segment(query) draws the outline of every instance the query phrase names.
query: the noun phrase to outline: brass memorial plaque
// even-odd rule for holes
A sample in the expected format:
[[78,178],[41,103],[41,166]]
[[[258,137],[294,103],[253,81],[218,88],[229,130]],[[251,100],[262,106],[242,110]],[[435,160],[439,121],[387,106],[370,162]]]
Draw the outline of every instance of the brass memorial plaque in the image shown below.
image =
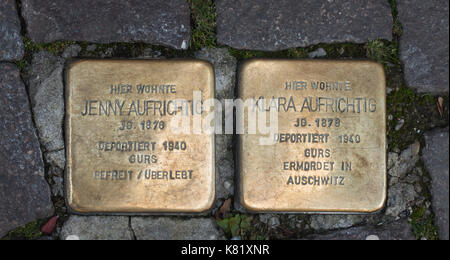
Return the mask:
[[[240,202],[247,210],[255,212],[332,212],[364,213],[375,212],[383,207],[386,196],[386,110],[385,77],[383,67],[377,63],[366,61],[311,61],[289,60],[252,60],[243,65],[240,72],[239,97],[243,101],[252,100],[251,110],[267,112],[273,110],[278,112],[278,130],[274,133],[263,133],[249,134],[248,121],[248,113],[244,118],[244,135],[239,135],[239,192]],[[261,137],[269,138],[274,144],[261,145]],[[266,117],[268,127],[269,113]]]
[[[81,213],[198,213],[208,210],[214,202],[215,186],[214,133],[194,133],[189,129],[194,115],[204,119],[201,106],[202,100],[214,98],[214,74],[212,66],[208,63],[201,61],[177,60],[173,61],[155,60],[82,60],[71,63],[66,70],[66,131],[67,153],[66,195],[68,204],[72,210]],[[193,98],[196,91],[198,99]]]

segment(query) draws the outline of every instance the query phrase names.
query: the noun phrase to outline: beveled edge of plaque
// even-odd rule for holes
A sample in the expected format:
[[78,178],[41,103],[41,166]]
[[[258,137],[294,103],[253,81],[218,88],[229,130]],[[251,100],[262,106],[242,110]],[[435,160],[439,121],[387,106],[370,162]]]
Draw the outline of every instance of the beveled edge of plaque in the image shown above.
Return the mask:
[[82,216],[207,216],[212,212],[216,198],[216,189],[217,183],[215,162],[216,162],[215,148],[216,140],[215,134],[211,134],[212,142],[212,151],[211,156],[212,162],[211,166],[212,182],[212,195],[210,196],[206,206],[198,211],[160,212],[156,211],[142,212],[127,212],[89,211],[78,210],[76,206],[72,204],[69,198],[71,183],[69,176],[70,176],[72,163],[70,147],[71,143],[69,132],[71,123],[70,110],[70,100],[71,90],[68,83],[70,78],[70,70],[79,63],[88,62],[143,62],[147,61],[158,62],[196,62],[205,65],[212,77],[212,83],[210,86],[211,98],[215,98],[216,91],[215,90],[215,70],[213,64],[206,60],[182,58],[166,59],[138,59],[116,58],[107,58],[103,59],[93,58],[74,58],[66,60],[63,73],[65,114],[64,112],[64,134],[66,163],[65,168],[63,181],[64,199],[67,209],[67,213]]
[[[384,210],[387,200],[387,168],[384,168],[384,173],[383,175],[384,181],[382,197],[379,204],[372,209],[364,211],[293,211],[262,210],[246,205],[242,195],[243,185],[241,173],[242,164],[242,160],[240,160],[240,155],[243,151],[243,148],[241,135],[237,135],[235,141],[235,151],[234,155],[235,161],[235,195],[234,206],[236,210],[242,213],[255,214],[262,214],[266,213],[271,214],[288,214],[303,215],[307,214],[330,215],[367,215],[376,214]],[[386,73],[382,64],[373,60],[365,59],[341,60],[332,60],[320,59],[316,60],[308,59],[269,58],[252,58],[242,62],[238,65],[236,87],[237,89],[236,94],[238,98],[241,96],[242,90],[241,86],[242,74],[245,68],[255,63],[267,61],[298,61],[316,63],[324,62],[331,63],[363,63],[372,64],[380,70],[384,87],[382,91],[386,101]],[[387,121],[386,119],[387,105],[385,101],[384,109],[385,113],[384,124],[385,147],[384,151],[385,155],[385,163],[387,166],[387,142],[386,138],[387,134]]]

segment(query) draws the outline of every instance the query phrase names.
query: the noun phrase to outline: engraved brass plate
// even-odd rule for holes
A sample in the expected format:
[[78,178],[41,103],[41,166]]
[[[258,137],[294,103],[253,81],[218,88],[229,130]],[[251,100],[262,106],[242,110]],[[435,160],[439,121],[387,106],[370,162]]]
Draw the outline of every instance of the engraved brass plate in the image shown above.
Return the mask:
[[201,61],[177,60],[173,61],[153,60],[80,60],[69,65],[66,72],[66,130],[67,156],[66,193],[68,205],[78,213],[198,213],[208,210],[214,201],[215,187],[214,134],[179,132],[172,131],[171,122],[175,117],[188,118],[196,112],[193,91],[201,91],[201,100],[214,98],[214,74],[212,66],[208,63]]
[[[275,108],[278,112],[278,132],[272,135],[262,134],[248,134],[248,118],[245,118],[245,134],[239,136],[239,192],[240,202],[247,210],[255,212],[295,212],[364,213],[375,212],[383,207],[386,196],[386,110],[385,77],[383,67],[377,63],[366,61],[311,61],[289,60],[253,60],[246,63],[240,69],[239,96],[242,100],[255,99],[256,109],[269,111]],[[260,137],[269,137],[274,139],[275,145],[260,145]]]

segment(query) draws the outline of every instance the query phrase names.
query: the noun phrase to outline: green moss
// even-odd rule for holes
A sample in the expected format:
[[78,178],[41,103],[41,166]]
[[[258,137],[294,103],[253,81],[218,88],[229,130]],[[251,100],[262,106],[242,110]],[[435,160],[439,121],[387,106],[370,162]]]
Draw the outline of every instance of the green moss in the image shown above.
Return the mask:
[[361,59],[366,57],[364,45],[359,44],[341,43],[336,44],[320,44],[308,47],[303,47],[293,48],[281,51],[277,51],[273,52],[265,51],[239,50],[228,47],[229,53],[233,56],[239,60],[244,60],[254,58],[290,58],[299,59],[308,58],[308,53],[316,50],[319,48],[323,48],[327,52],[327,56],[323,58],[334,59],[341,59],[352,58]]
[[259,230],[257,226],[255,225],[255,221],[252,216],[245,215],[241,214],[227,214],[223,220],[218,220],[217,223],[223,230],[229,239],[233,237],[240,236],[244,240],[264,240],[268,239],[268,237],[265,230]]
[[[150,49],[154,52],[159,52],[163,57],[170,58],[184,58],[193,56],[193,49],[183,50],[178,50],[167,47],[140,42],[126,43],[118,43],[96,44],[84,42],[76,42],[74,43],[80,45],[82,49],[80,53],[80,57],[105,57],[103,56],[118,58],[135,58],[144,55],[144,51],[147,49]],[[92,51],[88,51],[87,47],[94,44],[96,48]]]
[[403,30],[402,26],[398,17],[398,12],[396,0],[389,0],[389,3],[391,7],[393,19],[393,34],[398,37],[402,35]]
[[248,227],[251,220],[252,219],[245,215],[236,214],[238,215],[230,215],[226,216],[223,220],[218,220],[217,222],[219,226],[223,229],[227,236],[232,237],[238,236],[243,234],[244,232],[244,228]]
[[124,42],[118,43],[94,44],[96,47],[94,51],[88,51],[86,50],[89,45],[93,45],[94,43],[69,41],[58,41],[51,43],[44,43],[46,44],[32,42],[29,38],[25,37],[24,36],[25,54],[24,60],[31,61],[32,54],[38,51],[48,51],[56,55],[61,55],[66,48],[77,43],[81,48],[81,56],[97,57],[102,57],[104,54],[110,52],[108,56],[120,58],[132,58],[140,56],[146,48],[149,48],[160,51],[163,56],[169,56],[184,57],[190,51],[181,51],[161,46],[152,45],[147,43],[139,42],[128,43]]
[[75,42],[73,41],[58,41],[51,43],[34,43],[32,40],[25,36],[24,39],[25,53],[32,53],[38,51],[48,51],[56,55],[58,55],[62,53],[65,49],[71,45],[75,44]]
[[47,51],[52,53],[55,55],[61,55],[64,50],[71,45],[72,45],[76,42],[70,41],[59,41],[51,43],[36,43],[26,36],[24,36],[23,39],[24,44],[25,52],[23,59],[15,63],[23,74],[26,68],[31,62],[33,53],[40,51]]
[[20,71],[23,71],[24,70],[26,65],[25,66],[25,62],[24,60],[20,60],[16,62],[16,64]]
[[228,49],[229,53],[237,59],[242,61],[254,58],[306,58],[308,53],[306,48],[295,48],[287,50],[274,52],[264,51],[243,50],[239,50],[235,49],[229,47]]
[[[437,108],[437,96],[426,94],[419,94],[403,85],[403,86],[394,89],[387,97],[387,113],[388,117],[392,117],[387,122],[387,132],[389,147],[389,151],[401,150],[405,149],[410,144],[417,140],[422,140],[424,132],[436,127],[442,127],[448,125],[448,108],[449,100],[448,96],[444,97],[444,116],[441,116]],[[397,132],[395,128],[400,120],[404,120],[404,125]]]
[[341,43],[337,43],[335,44],[320,44],[318,47],[324,48],[326,50],[328,59],[329,58],[336,59],[345,58],[362,59],[366,57],[365,49],[363,44]]
[[200,49],[204,47],[216,47],[216,36],[215,31],[216,23],[216,19],[215,2],[211,0],[188,0],[191,10],[192,27],[190,47],[196,50]]
[[414,211],[410,217],[411,221],[410,222],[414,234],[416,239],[420,239],[424,238],[428,240],[437,240],[439,239],[437,230],[434,224],[434,218],[432,214],[428,214],[426,207],[420,206],[412,210]]
[[85,43],[78,43],[82,48],[82,53],[87,54],[90,56],[97,56],[101,57],[106,53],[113,57],[124,58],[130,58],[140,56],[146,48],[151,47],[151,45],[140,42],[135,43],[117,43],[99,44],[95,44],[96,47],[94,51],[89,52],[85,50],[89,44]]
[[385,70],[389,75],[393,69],[393,67],[400,67],[401,71],[401,62],[399,56],[399,39],[402,33],[402,26],[398,18],[398,12],[397,7],[396,0],[388,0],[391,7],[393,19],[393,28],[392,41],[382,40],[376,40],[367,42],[365,46],[367,58],[374,60],[380,63],[384,66]]
[[237,59],[240,60],[245,60],[255,58],[278,58],[287,57],[286,52],[267,52],[263,51],[243,50],[239,50],[231,48],[228,48],[229,53]]
[[366,52],[367,58],[374,60],[380,63],[384,66],[388,74],[393,66],[400,66],[400,61],[398,55],[398,43],[395,41],[391,42],[383,40],[376,40],[374,41],[369,41],[365,46],[367,53]]
[[417,184],[423,187],[419,195],[425,199],[421,204],[415,206],[412,213],[409,218],[411,227],[416,239],[420,239],[424,238],[428,240],[438,240],[438,234],[437,229],[434,223],[434,216],[430,209],[428,210],[431,203],[432,196],[430,190],[429,184],[423,181],[426,179],[431,180],[431,176],[426,170],[423,161],[419,160],[415,166],[419,170],[422,172],[423,177]]
[[41,237],[42,235],[40,228],[43,223],[41,220],[39,220],[30,223],[24,226],[17,228],[12,231],[10,231],[6,237],[2,238],[2,240],[35,240]]
[[295,48],[287,50],[287,54],[286,52],[287,57],[292,58],[306,58],[308,54],[307,50],[304,48]]

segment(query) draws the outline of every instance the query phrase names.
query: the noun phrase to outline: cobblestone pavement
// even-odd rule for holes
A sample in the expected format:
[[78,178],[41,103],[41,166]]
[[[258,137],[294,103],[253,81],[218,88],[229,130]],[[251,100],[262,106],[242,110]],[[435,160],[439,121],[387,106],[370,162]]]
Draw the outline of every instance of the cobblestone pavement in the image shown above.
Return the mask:
[[[417,0],[354,0],[350,1],[300,0],[261,1],[251,0],[200,0],[148,1],[143,5],[138,0],[46,0],[2,0],[0,7],[0,165],[4,170],[0,172],[0,236],[4,239],[60,239],[67,240],[90,239],[389,239],[448,239],[449,222],[448,131],[449,102],[448,63],[449,51],[448,0],[421,1]],[[216,137],[217,196],[213,211],[204,216],[154,216],[150,217],[118,216],[79,216],[68,213],[64,197],[65,144],[64,139],[64,68],[68,61],[80,58],[123,58],[146,59],[187,58],[205,59],[215,67],[217,99],[234,98],[238,63],[250,58],[369,59],[381,62],[387,74],[388,168],[388,197],[384,210],[370,215],[331,215],[247,214],[232,206],[235,198],[234,135],[220,135]]]

